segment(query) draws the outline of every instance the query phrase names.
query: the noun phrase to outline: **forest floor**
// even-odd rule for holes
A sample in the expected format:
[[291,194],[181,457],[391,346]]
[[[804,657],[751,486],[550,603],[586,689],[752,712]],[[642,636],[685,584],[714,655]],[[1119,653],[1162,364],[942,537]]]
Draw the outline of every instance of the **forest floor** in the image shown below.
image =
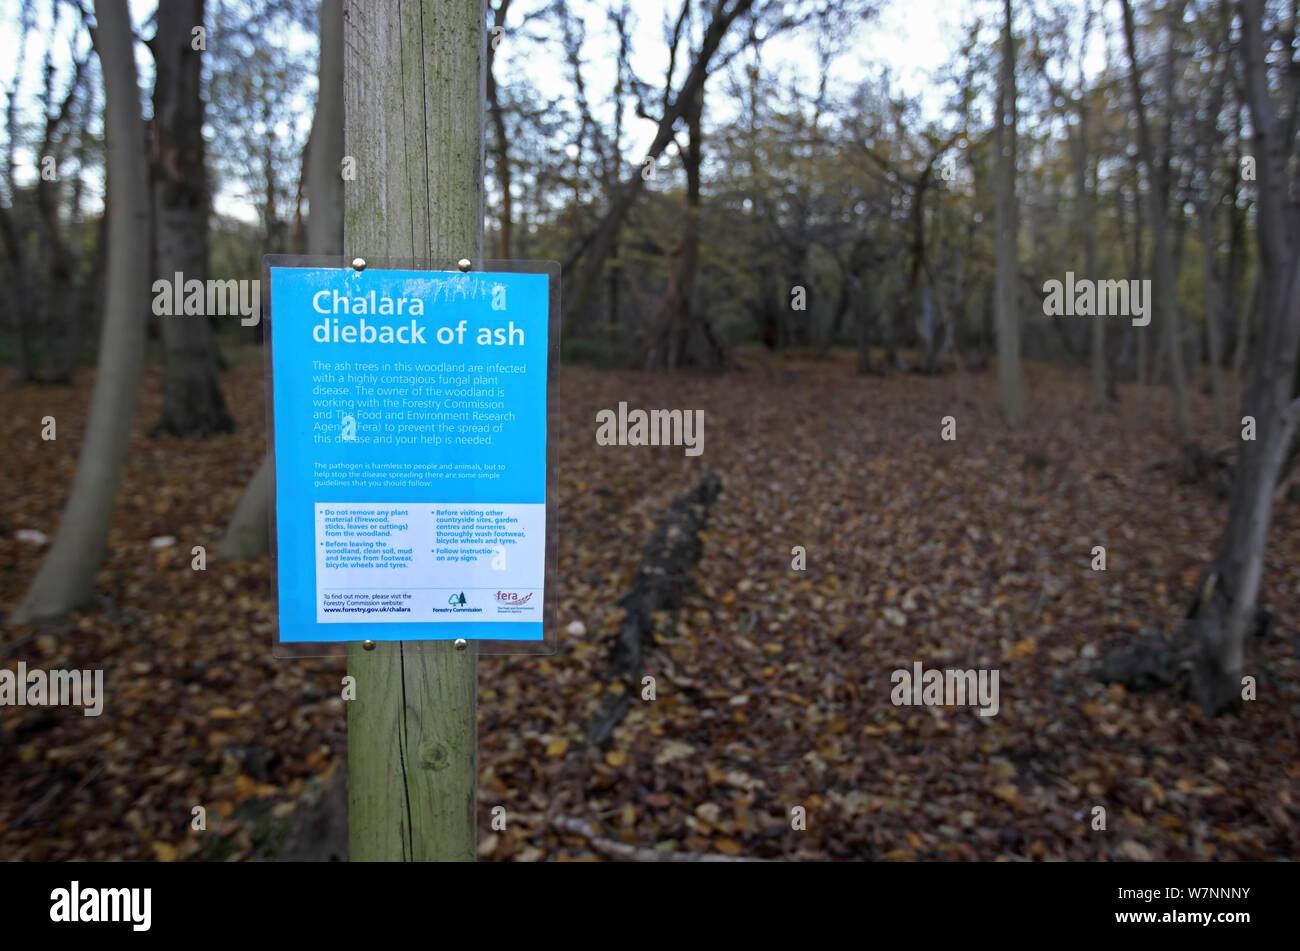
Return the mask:
[[[993,373],[855,378],[849,353],[819,362],[748,355],[746,372],[706,377],[563,368],[558,416],[559,652],[551,657],[483,657],[479,663],[479,855],[490,860],[595,858],[591,840],[555,827],[558,816],[594,823],[606,838],[646,848],[778,859],[1272,859],[1300,857],[1300,636],[1300,505],[1278,503],[1262,590],[1277,619],[1249,662],[1258,698],[1212,720],[1168,693],[1133,694],[1088,677],[1104,654],[1150,627],[1171,634],[1214,551],[1227,503],[1151,464],[1177,453],[1167,390],[1122,386],[1118,412],[1089,409],[1086,371],[1031,364],[1025,371],[1030,421],[1015,435],[999,422]],[[0,706],[0,860],[251,858],[265,846],[269,818],[288,821],[307,791],[345,763],[346,735],[341,660],[274,660],[269,559],[221,565],[211,553],[266,446],[260,352],[245,349],[224,381],[240,430],[205,442],[147,438],[160,409],[158,368],[149,368],[95,605],[55,628],[0,628],[0,666],[104,668],[108,699],[98,719],[73,708]],[[15,607],[48,546],[16,538],[23,529],[54,535],[83,437],[93,373],[85,370],[71,389],[22,386],[0,375],[6,410],[0,421],[0,611]],[[656,677],[656,700],[636,700],[606,749],[583,746],[583,728],[605,686],[608,641],[648,534],[670,501],[710,469],[721,478],[693,591],[647,653],[644,673]],[[703,408],[704,454],[688,458],[680,447],[597,447],[595,413],[623,400],[632,408]],[[985,718],[970,707],[894,706],[890,673],[919,661],[927,668],[996,668],[1000,674],[999,711]],[[1209,400],[1197,390],[1194,407],[1205,446],[1229,445],[1238,430],[1209,431]],[[192,546],[208,548],[207,570],[191,570]],[[57,441],[40,439],[45,415],[57,417]],[[193,807],[207,808],[207,831],[191,831]],[[956,440],[940,440],[942,417],[956,417]],[[495,805],[507,807],[508,829],[490,828]],[[1106,547],[1107,571],[1090,569],[1095,545]],[[791,570],[793,546],[806,549],[806,571]],[[792,830],[792,807],[806,809],[806,831]],[[1106,830],[1092,828],[1095,806],[1106,809]]]

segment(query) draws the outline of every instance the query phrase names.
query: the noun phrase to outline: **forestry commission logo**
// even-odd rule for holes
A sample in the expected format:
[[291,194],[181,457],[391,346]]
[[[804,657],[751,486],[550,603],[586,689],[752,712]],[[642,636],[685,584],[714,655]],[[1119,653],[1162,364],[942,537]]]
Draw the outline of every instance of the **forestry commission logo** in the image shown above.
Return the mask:
[[469,606],[467,597],[464,591],[452,591],[447,598],[447,607],[431,607],[431,612],[435,614],[450,613],[462,614],[469,613],[483,613],[484,608]]

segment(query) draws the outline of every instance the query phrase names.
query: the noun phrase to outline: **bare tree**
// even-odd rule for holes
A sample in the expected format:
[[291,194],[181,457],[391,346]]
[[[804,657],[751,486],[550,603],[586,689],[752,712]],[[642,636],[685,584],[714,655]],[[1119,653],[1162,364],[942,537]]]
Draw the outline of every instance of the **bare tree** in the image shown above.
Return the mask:
[[1188,627],[1198,651],[1190,685],[1192,699],[1208,710],[1219,710],[1235,702],[1241,694],[1247,635],[1254,625],[1275,487],[1300,422],[1300,398],[1296,397],[1297,353],[1300,348],[1300,210],[1288,194],[1287,170],[1294,150],[1296,114],[1293,97],[1291,111],[1280,116],[1274,104],[1267,64],[1268,39],[1265,32],[1263,0],[1242,0],[1239,8],[1243,29],[1241,49],[1257,164],[1257,237],[1260,255],[1261,321],[1254,353],[1252,374],[1243,401],[1243,416],[1254,420],[1255,439],[1242,439],[1236,474],[1233,481],[1228,521],[1216,557],[1192,609]]
[[1004,0],[1004,22],[1002,32],[1002,59],[995,122],[995,163],[996,296],[998,371],[1002,414],[1009,425],[1019,426],[1024,419],[1020,360],[1018,286],[1018,234],[1016,204],[1017,122],[1017,102],[1015,68],[1016,53],[1013,33],[1011,0]]
[[1180,437],[1186,440],[1191,437],[1191,420],[1187,397],[1177,302],[1174,254],[1170,245],[1168,209],[1170,188],[1171,138],[1176,52],[1176,27],[1181,22],[1184,0],[1171,0],[1167,5],[1167,37],[1161,84],[1164,92],[1166,119],[1162,154],[1158,156],[1145,102],[1141,68],[1137,53],[1133,10],[1130,0],[1121,0],[1125,41],[1130,61],[1130,82],[1138,128],[1138,156],[1146,174],[1148,207],[1152,226],[1154,269],[1153,294],[1163,337],[1163,345],[1168,352],[1170,376],[1175,408],[1175,420]]
[[[204,0],[173,0],[158,5],[156,32],[149,44],[156,66],[149,158],[154,217],[154,272],[170,282],[180,273],[185,281],[206,279],[209,198],[203,137],[204,103],[201,91],[202,51],[194,49],[192,30],[204,24]],[[174,314],[160,319],[164,354],[162,411],[154,431],[179,436],[208,436],[234,429],[223,395],[211,326],[205,316]]]
[[1250,111],[1257,174],[1256,237],[1259,248],[1259,328],[1254,344],[1251,378],[1242,399],[1242,439],[1231,487],[1228,519],[1215,557],[1189,606],[1177,649],[1172,652],[1160,636],[1137,643],[1108,659],[1106,678],[1130,684],[1181,683],[1188,697],[1209,713],[1218,713],[1234,705],[1242,696],[1250,634],[1269,630],[1268,612],[1258,605],[1268,535],[1278,478],[1286,469],[1289,449],[1300,427],[1300,382],[1297,378],[1300,331],[1300,208],[1287,192],[1297,184],[1287,178],[1294,151],[1296,121],[1295,88],[1284,92],[1291,110],[1280,115],[1271,92],[1284,84],[1268,75],[1269,38],[1264,24],[1264,0],[1242,0],[1239,9],[1242,28],[1238,54],[1245,76],[1245,99]]
[[[657,129],[645,156],[647,162],[656,162],[673,138],[676,124],[695,100],[708,75],[710,64],[731,25],[752,7],[754,0],[721,0],[713,8],[701,44],[680,87],[665,89],[663,110],[658,119]],[[566,296],[566,325],[573,325],[579,333],[587,321],[595,288],[614,245],[623,220],[641,192],[645,179],[639,166],[617,186],[610,198],[610,206],[590,235],[574,285],[573,293]],[[682,0],[688,7],[691,0]]]
[[[1201,249],[1205,324],[1208,354],[1209,382],[1212,398],[1212,422],[1216,429],[1223,426],[1224,412],[1220,369],[1223,361],[1223,351],[1220,321],[1226,277],[1220,279],[1216,251],[1216,214],[1220,196],[1215,180],[1215,147],[1218,140],[1218,118],[1223,105],[1227,83],[1228,58],[1224,50],[1216,45],[1206,110],[1197,123],[1196,168],[1199,184],[1195,196]],[[1227,27],[1228,7],[1220,7],[1223,12],[1223,29]]]
[[[726,353],[705,317],[694,306],[694,290],[699,261],[700,241],[702,130],[705,84],[701,81],[683,112],[688,135],[686,148],[679,150],[687,181],[685,217],[681,241],[670,254],[672,261],[668,285],[647,325],[646,340],[646,367],[674,370],[683,365],[716,370],[729,364]],[[683,5],[670,39],[669,73],[665,82],[665,104],[673,83],[673,68],[678,59],[683,33],[689,31],[690,0]]]
[[494,134],[494,161],[498,184],[501,194],[501,207],[497,256],[502,259],[510,259],[513,221],[511,167],[508,136],[500,94],[495,76],[495,54],[506,20],[511,0],[499,0],[492,9],[493,25],[487,42],[486,89],[488,108]]
[[320,47],[318,66],[318,91],[308,153],[305,187],[309,203],[309,214],[306,227],[307,253],[318,255],[342,254],[343,218],[343,190],[342,163],[344,158],[343,57],[343,0],[322,0],[319,19]]
[[[307,250],[311,255],[341,254],[343,231],[343,184],[341,164],[343,159],[343,27],[342,0],[322,0],[319,20],[320,40],[318,95],[306,160],[305,187],[310,205],[306,228]],[[241,497],[218,549],[218,556],[229,559],[253,558],[268,551],[272,487],[271,459],[265,457]]]
[[[66,89],[58,94],[53,40],[47,46],[43,68],[44,84],[41,100],[44,130],[32,146],[41,170],[33,186],[19,186],[15,180],[14,150],[20,134],[16,105],[26,60],[22,49],[31,30],[35,3],[28,3],[21,18],[21,40],[5,118],[8,126],[5,182],[11,204],[9,208],[0,205],[0,243],[7,254],[6,295],[13,318],[14,354],[20,380],[51,384],[70,384],[79,349],[77,318],[85,283],[80,243],[61,220],[66,201],[63,169],[75,133],[84,150],[86,101],[90,100],[87,65],[89,53],[75,57]],[[58,30],[64,3],[50,0],[52,31]],[[73,183],[74,200],[81,187],[81,167]],[[78,224],[74,209],[70,224],[74,230]]]
[[144,346],[144,317],[148,308],[148,257],[137,252],[149,240],[149,190],[131,22],[126,0],[95,0],[97,26],[92,34],[104,76],[107,149],[107,213],[110,219],[107,299],[101,337],[99,362],[86,431],[71,492],[52,545],[28,591],[10,620],[16,624],[55,619],[87,600],[93,592],[94,577],[103,559],[106,539],[134,417]]

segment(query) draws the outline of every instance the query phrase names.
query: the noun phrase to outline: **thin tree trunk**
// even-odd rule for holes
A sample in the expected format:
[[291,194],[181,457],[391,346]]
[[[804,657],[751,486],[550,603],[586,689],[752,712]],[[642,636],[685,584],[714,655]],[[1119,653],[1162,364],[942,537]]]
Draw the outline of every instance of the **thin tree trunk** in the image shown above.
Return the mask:
[[1192,613],[1191,635],[1199,650],[1190,685],[1191,697],[1202,707],[1215,712],[1235,703],[1240,696],[1247,635],[1254,625],[1275,486],[1300,421],[1300,398],[1293,397],[1300,344],[1300,258],[1293,240],[1300,229],[1293,207],[1285,202],[1290,137],[1274,109],[1266,73],[1266,43],[1263,32],[1263,0],[1242,0],[1243,49],[1257,165],[1257,230],[1260,259],[1260,327],[1250,381],[1243,403],[1243,413],[1256,419],[1256,439],[1242,441],[1232,488],[1229,516],[1216,558]]
[[[615,188],[610,200],[610,207],[600,221],[582,258],[581,266],[573,283],[573,293],[566,293],[564,325],[566,334],[581,335],[590,320],[594,292],[617,237],[623,220],[639,196],[645,180],[639,167]],[[647,160],[656,161],[673,138],[677,120],[681,118],[707,78],[710,63],[731,24],[752,6],[753,0],[735,0],[730,5],[724,0],[715,7],[699,51],[675,98],[667,104],[646,154]]]
[[666,291],[650,323],[646,351],[646,368],[662,368],[670,371],[686,366],[708,369],[721,369],[727,365],[728,359],[703,315],[696,312],[693,306],[694,289],[699,255],[699,228],[701,197],[700,175],[702,140],[703,87],[699,88],[695,102],[687,109],[688,143],[683,161],[687,177],[687,203],[683,235]]
[[[1216,251],[1215,216],[1217,208],[1217,196],[1213,194],[1214,178],[1214,152],[1218,129],[1218,122],[1229,77],[1230,61],[1226,55],[1215,54],[1217,59],[1222,55],[1221,64],[1214,72],[1209,104],[1199,130],[1198,156],[1201,160],[1202,194],[1197,204],[1198,210],[1204,291],[1204,310],[1210,387],[1212,400],[1212,425],[1216,430],[1224,425],[1224,399],[1221,386],[1222,342],[1221,314],[1227,293],[1227,274],[1220,276]],[[1227,18],[1232,15],[1225,5],[1221,25],[1225,33],[1229,32]],[[1231,191],[1234,202],[1236,197],[1234,187]]]
[[[1244,230],[1245,219],[1240,211],[1239,198],[1241,159],[1240,144],[1231,159],[1232,165],[1228,171],[1230,183],[1227,230],[1228,236],[1228,248],[1223,288],[1220,298],[1221,308],[1220,326],[1221,334],[1230,332],[1232,336],[1233,356],[1230,363],[1226,362],[1227,355],[1225,347],[1223,370],[1232,370],[1236,381],[1238,352],[1244,357],[1243,327],[1239,316],[1243,310],[1240,291],[1243,274],[1245,253]],[[1240,143],[1240,117],[1237,116],[1235,139]]]
[[[207,272],[208,197],[203,138],[204,105],[200,89],[202,53],[191,48],[193,27],[204,23],[204,0],[170,0],[158,6],[156,34],[150,44],[156,67],[149,165],[154,206],[154,271],[166,280],[206,280]],[[164,354],[161,415],[153,431],[178,436],[209,436],[235,428],[223,395],[211,326],[205,314],[159,316]]]
[[[1187,398],[1176,295],[1174,263],[1168,231],[1169,154],[1157,159],[1143,95],[1141,73],[1137,57],[1134,20],[1130,0],[1121,0],[1125,35],[1130,62],[1130,82],[1138,124],[1139,156],[1147,175],[1149,211],[1152,223],[1154,268],[1153,297],[1162,330],[1162,345],[1168,354],[1171,386],[1175,405],[1175,420],[1180,437],[1186,440],[1191,438],[1191,421]],[[1181,20],[1182,2],[1171,2],[1169,6],[1164,81],[1167,108],[1171,107],[1174,81],[1175,25]]]
[[1012,0],[1004,0],[1004,22],[1002,34],[1002,62],[995,122],[996,174],[995,196],[996,266],[996,318],[999,383],[1002,413],[1008,424],[1016,428],[1024,422],[1019,336],[1017,220],[1015,181],[1017,154],[1015,56],[1015,42],[1012,32]]
[[498,28],[503,30],[511,0],[500,0],[493,11],[493,34],[488,40],[487,56],[486,89],[489,112],[495,135],[495,162],[498,184],[502,197],[497,257],[504,260],[511,257],[513,215],[511,186],[512,181],[509,150],[509,143],[499,91],[494,72],[496,47],[499,40]]
[[[26,227],[17,204],[8,209],[0,206],[0,237],[4,241],[10,268],[6,276],[6,291],[13,322],[15,349],[15,364],[20,382],[32,382],[37,378],[31,351],[31,343],[33,324],[32,287],[27,275],[31,272],[30,256],[25,244]],[[13,81],[8,90],[5,121],[7,131],[3,162],[8,194],[15,199],[17,195],[15,150],[19,137],[19,91],[25,75],[27,41],[33,22],[28,10],[19,19],[20,28],[17,40]]]
[[306,253],[314,255],[340,255],[343,247],[343,212],[344,188],[340,167],[344,156],[343,57],[343,0],[322,0],[320,11],[320,53],[318,63],[318,93],[311,134],[312,144],[305,177],[305,186],[309,204],[309,213],[306,226]]
[[855,336],[857,347],[857,360],[856,371],[858,375],[863,375],[880,372],[871,359],[873,305],[874,281],[871,275],[863,276],[850,270],[846,275],[845,280],[850,283],[851,307],[854,317]]
[[[29,270],[26,248],[14,210],[0,206],[0,236],[5,246],[8,265],[6,273],[6,291],[9,312],[13,321],[15,367],[18,372],[18,380],[25,383],[35,380],[34,369],[29,350],[30,300],[27,277]],[[11,183],[10,190],[12,195],[14,188]]]
[[149,191],[131,21],[125,0],[95,0],[97,26],[92,37],[101,62],[105,94],[104,128],[107,139],[107,212],[110,222],[107,300],[101,337],[99,362],[86,431],[71,492],[51,548],[11,621],[25,623],[56,619],[89,599],[93,593],[94,577],[103,560],[108,529],[130,439],[144,349],[144,318],[149,305],[148,256],[138,250],[149,245]]
[[[1132,198],[1133,230],[1129,271],[1133,279],[1144,279],[1147,273],[1143,257],[1144,239],[1144,220],[1140,189],[1141,179],[1140,162],[1134,153],[1130,158],[1129,169],[1132,186]],[[1146,328],[1135,328],[1128,321],[1125,325],[1125,340],[1133,341],[1134,379],[1138,385],[1145,385],[1147,381],[1147,334],[1142,331]]]
[[[306,227],[307,253],[317,255],[341,255],[343,235],[343,181],[340,174],[343,151],[343,0],[322,0],[320,12],[320,54],[318,64],[318,94],[305,177],[305,185],[310,207]],[[242,496],[218,549],[218,556],[224,559],[250,559],[268,552],[272,482],[270,461],[265,457]]]
[[1222,345],[1219,319],[1221,306],[1220,299],[1221,289],[1217,277],[1217,265],[1214,250],[1215,241],[1213,212],[1214,206],[1212,202],[1205,200],[1200,203],[1200,239],[1202,247],[1202,267],[1204,274],[1204,294],[1209,370],[1209,381],[1212,399],[1212,423],[1216,430],[1224,425],[1224,411],[1220,372],[1222,361]]
[[269,456],[265,456],[246,488],[217,550],[220,559],[251,559],[269,551],[269,532],[270,502],[272,490],[272,470]]
[[1238,317],[1237,343],[1233,360],[1233,375],[1238,384],[1245,378],[1247,358],[1250,347],[1251,327],[1254,319],[1259,314],[1261,294],[1260,276],[1257,270],[1253,278],[1250,292],[1246,299],[1246,304],[1240,311]]
[[[1079,131],[1072,139],[1076,190],[1080,230],[1084,239],[1086,280],[1096,281],[1099,277],[1098,246],[1095,218],[1095,193],[1088,182],[1089,160],[1089,111],[1085,99],[1087,92],[1081,82],[1079,92]],[[1105,331],[1105,320],[1095,318],[1090,321],[1090,368],[1092,405],[1097,408],[1104,408],[1110,405],[1107,386]]]
[[[42,383],[64,384],[71,383],[73,364],[66,359],[81,276],[77,240],[65,241],[60,232],[59,208],[62,185],[56,180],[49,180],[42,176],[35,182],[37,212],[34,218],[39,262],[45,277],[45,285],[35,301],[22,301],[23,308],[37,305],[41,313],[41,369],[39,378]],[[52,114],[47,111],[44,133],[38,154],[54,158],[57,165],[61,164],[67,139],[61,129],[69,121],[82,85],[85,61],[80,59],[75,65],[74,77],[59,108]],[[47,110],[54,99],[53,88],[54,71],[47,68],[45,98]]]

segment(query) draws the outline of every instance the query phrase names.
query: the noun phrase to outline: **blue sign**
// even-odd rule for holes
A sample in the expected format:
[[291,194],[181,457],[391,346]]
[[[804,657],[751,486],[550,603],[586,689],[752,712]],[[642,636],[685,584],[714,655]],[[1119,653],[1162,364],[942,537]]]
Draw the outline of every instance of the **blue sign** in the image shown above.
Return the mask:
[[483,273],[270,266],[271,343],[279,632],[281,642],[468,640],[542,641],[546,538],[545,477],[547,409],[548,275],[531,273]]

